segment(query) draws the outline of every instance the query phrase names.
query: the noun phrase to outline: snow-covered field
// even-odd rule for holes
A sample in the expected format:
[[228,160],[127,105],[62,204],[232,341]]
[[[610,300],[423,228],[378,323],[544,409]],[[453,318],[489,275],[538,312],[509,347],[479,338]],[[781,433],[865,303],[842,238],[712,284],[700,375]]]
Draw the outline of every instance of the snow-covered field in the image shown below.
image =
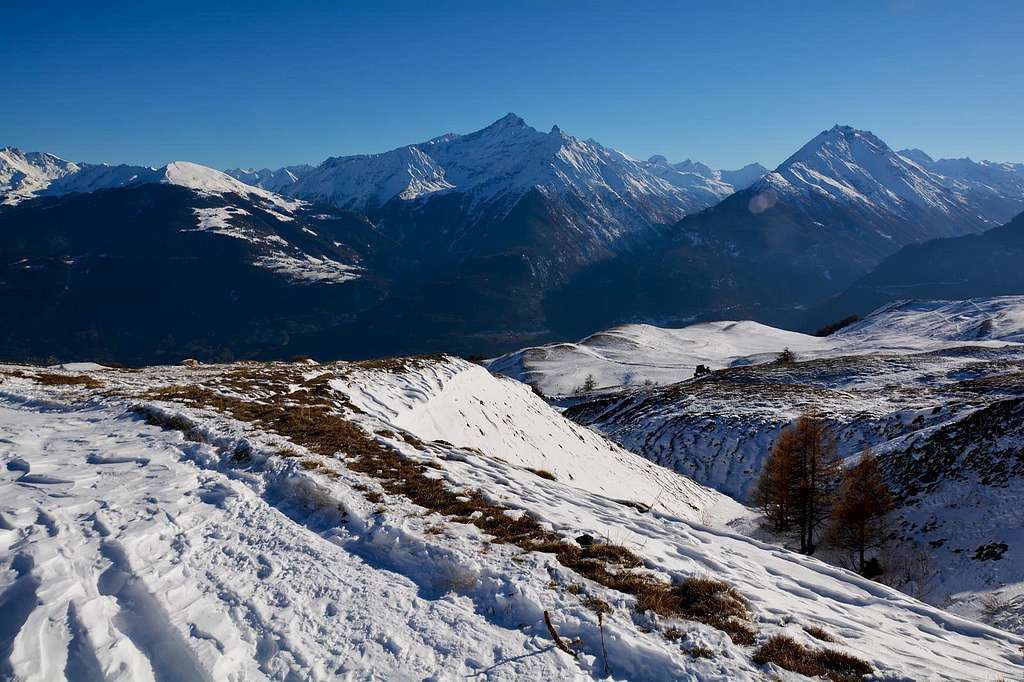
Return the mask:
[[[706,574],[733,584],[747,602],[759,643],[779,631],[818,648],[801,626],[818,625],[836,636],[835,647],[871,662],[876,679],[996,680],[1020,673],[1024,638],[959,618],[837,568],[740,535],[727,522],[750,515],[734,502],[652,465],[567,422],[524,387],[459,360],[443,358],[394,364],[167,367],[142,370],[0,368],[0,677],[33,680],[481,679],[573,679],[720,680],[800,679],[794,674],[753,664],[753,646],[738,645],[712,626],[636,611],[632,597],[583,578],[548,554],[491,541],[478,527],[425,510],[402,495],[387,493],[378,477],[352,468],[350,452],[316,455],[295,442],[213,409],[158,401],[152,390],[169,385],[201,386],[253,404],[268,400],[264,383],[247,390],[239,375],[284,377],[290,407],[301,420],[306,382],[327,379],[327,399],[353,424],[458,490],[477,490],[512,517],[525,513],[567,540],[584,533],[630,548],[644,565],[630,570],[673,582]],[[579,652],[574,658],[556,648],[543,619],[546,610],[559,634]],[[600,628],[590,598],[604,599],[611,607]],[[141,419],[137,407],[175,429],[162,430]],[[83,373],[99,384],[62,384]],[[527,467],[552,471],[554,480],[532,473]],[[700,646],[711,650],[708,658],[688,654]],[[680,640],[663,636],[672,627],[683,633]]]
[[715,369],[741,362],[770,361],[787,347],[796,352],[830,350],[834,345],[831,340],[783,330],[750,321],[721,321],[698,324],[678,329],[666,329],[644,324],[630,324],[596,333],[576,343],[557,343],[516,351],[490,361],[488,365],[492,371],[512,377],[536,387],[546,396],[565,396],[578,392],[590,376],[596,389],[601,389],[650,384],[669,384],[693,377],[696,365],[703,364]]
[[488,362],[489,369],[535,386],[547,396],[566,396],[574,393],[592,376],[596,389],[675,383],[692,377],[699,363],[714,369],[774,361],[785,347],[802,359],[873,353],[912,353],[941,348],[955,342],[998,347],[1007,343],[1024,343],[1024,297],[1010,296],[966,301],[901,301],[882,307],[863,320],[824,338],[775,328],[751,321],[715,321],[671,330],[643,324],[626,325],[593,334],[577,343],[557,343],[515,351]]

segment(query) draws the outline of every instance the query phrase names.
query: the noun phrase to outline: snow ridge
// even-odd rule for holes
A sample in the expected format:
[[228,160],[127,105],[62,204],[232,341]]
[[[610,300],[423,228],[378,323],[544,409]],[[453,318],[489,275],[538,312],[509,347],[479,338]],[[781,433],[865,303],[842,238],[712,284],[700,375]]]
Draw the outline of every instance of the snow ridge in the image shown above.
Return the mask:
[[291,212],[299,206],[299,202],[286,199],[277,194],[242,182],[220,171],[188,161],[176,161],[159,168],[127,165],[81,164],[66,161],[50,154],[33,152],[26,153],[14,148],[0,148],[0,194],[4,204],[12,205],[34,196],[52,196],[153,183],[170,184],[185,187],[205,196],[218,196],[228,193],[240,194]]
[[0,148],[0,204],[13,205],[36,194],[55,180],[79,170],[78,165],[47,153],[33,152],[25,152],[13,147]]
[[281,190],[290,196],[331,203],[350,210],[373,211],[392,200],[412,201],[455,191],[469,197],[471,216],[489,209],[508,210],[531,189],[571,202],[582,214],[579,225],[607,235],[608,240],[656,224],[673,222],[685,214],[711,206],[736,189],[713,172],[706,175],[662,169],[648,162],[639,161],[596,142],[573,137],[556,126],[546,134],[527,125],[521,118],[511,113],[483,129],[466,135],[451,133],[379,154],[333,157]]
[[532,385],[548,396],[571,396],[592,376],[597,391],[675,383],[693,377],[697,364],[719,369],[773,361],[785,347],[804,359],[879,353],[913,353],[940,349],[956,343],[995,348],[1006,344],[1024,344],[1024,296],[1005,296],[963,301],[935,301],[915,300],[895,301],[876,310],[862,320],[825,338],[776,328],[752,321],[714,321],[671,330],[645,324],[627,324],[596,333],[576,343],[564,342],[526,348],[487,361],[490,370]]

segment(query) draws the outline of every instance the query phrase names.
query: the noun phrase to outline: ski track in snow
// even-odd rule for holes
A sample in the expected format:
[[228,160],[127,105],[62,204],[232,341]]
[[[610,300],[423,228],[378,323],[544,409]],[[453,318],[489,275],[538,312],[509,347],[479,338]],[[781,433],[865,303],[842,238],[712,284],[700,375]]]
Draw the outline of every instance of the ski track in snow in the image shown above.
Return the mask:
[[[97,670],[111,680],[566,679],[600,678],[604,665],[596,619],[575,595],[551,586],[579,582],[612,605],[603,634],[615,679],[760,680],[765,676],[720,630],[682,620],[686,646],[709,646],[716,658],[694,659],[658,633],[665,624],[632,611],[628,597],[582,580],[548,555],[487,543],[477,528],[444,520],[395,495],[371,504],[353,485],[377,485],[333,459],[316,458],[338,469],[333,479],[303,469],[292,459],[273,456],[284,440],[199,410],[168,405],[167,409],[194,422],[210,443],[187,442],[181,434],[146,425],[125,411],[129,404],[114,398],[71,404],[66,394],[12,378],[0,393],[0,670],[20,680],[94,680]],[[692,483],[670,491],[681,508],[642,513],[618,500],[645,493],[646,477],[630,468],[628,453],[604,444],[608,458],[600,464],[598,437],[570,454],[539,443],[579,437],[572,426],[521,385],[491,377],[475,365],[448,359],[405,374],[352,370],[337,375],[350,396],[373,396],[378,410],[358,417],[365,427],[385,426],[431,437],[446,435],[456,446],[435,440],[420,450],[396,438],[391,443],[411,458],[444,462],[437,475],[478,490],[511,509],[527,510],[555,531],[570,537],[583,531],[628,546],[644,557],[647,567],[672,580],[705,573],[728,579],[748,600],[762,638],[781,631],[815,646],[799,626],[816,623],[840,637],[839,647],[872,662],[882,679],[996,680],[1019,672],[1023,639],[937,610],[874,582],[730,531],[724,521],[738,506]],[[471,432],[453,428],[457,421],[487,416],[488,438],[503,448],[522,436],[522,464],[469,448]],[[108,383],[142,388],[190,377],[184,368],[156,368],[139,373],[96,372]],[[624,473],[621,491],[599,475],[544,480],[522,467],[539,461],[562,472],[578,456],[580,473],[603,466]],[[541,619],[549,609],[564,639],[580,639],[581,654],[574,660],[554,648]],[[727,512],[699,508],[732,504]],[[468,411],[475,398],[481,412]]]

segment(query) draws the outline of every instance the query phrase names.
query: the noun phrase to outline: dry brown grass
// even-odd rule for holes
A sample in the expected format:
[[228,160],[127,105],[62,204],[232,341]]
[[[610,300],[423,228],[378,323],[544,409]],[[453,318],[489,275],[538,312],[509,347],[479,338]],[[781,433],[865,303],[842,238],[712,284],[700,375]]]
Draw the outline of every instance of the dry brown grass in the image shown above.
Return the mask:
[[581,598],[581,602],[583,606],[598,614],[604,615],[610,613],[612,610],[611,606],[605,601],[593,595],[586,595]]
[[437,354],[433,355],[427,355],[407,357],[374,359],[354,362],[350,364],[359,368],[380,371],[384,371],[397,374],[420,369],[426,367],[443,359],[444,355]]
[[531,468],[527,467],[526,470],[538,476],[538,477],[553,481],[557,479],[556,475],[550,471],[545,469],[539,469]]
[[687,650],[687,654],[693,658],[701,658],[710,659],[715,657],[715,651],[709,648],[702,646],[696,646]]
[[807,648],[788,636],[776,635],[760,646],[752,657],[753,662],[759,665],[774,664],[782,668],[813,678],[826,676],[834,682],[852,682],[861,680],[863,676],[872,672],[870,664],[851,655],[832,649],[815,650]]
[[803,630],[808,634],[817,639],[824,642],[833,643],[837,642],[837,639],[827,631],[820,627],[813,625],[808,626],[803,626]]
[[651,609],[664,615],[673,615],[706,624],[726,632],[735,644],[753,645],[756,633],[750,624],[751,618],[745,602],[736,589],[728,583],[708,577],[690,577],[677,586],[665,588],[652,587],[644,596]]
[[67,375],[55,373],[42,373],[31,376],[38,384],[46,386],[82,386],[86,388],[95,389],[102,388],[104,384],[99,380],[87,375]]

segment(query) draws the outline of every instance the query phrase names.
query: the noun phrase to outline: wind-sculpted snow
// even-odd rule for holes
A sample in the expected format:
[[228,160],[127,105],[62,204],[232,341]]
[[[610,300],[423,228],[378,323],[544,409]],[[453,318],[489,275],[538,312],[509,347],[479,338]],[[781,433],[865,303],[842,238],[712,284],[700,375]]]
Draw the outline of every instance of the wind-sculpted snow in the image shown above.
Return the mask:
[[928,350],[954,344],[966,344],[998,347],[1007,343],[1024,343],[1024,296],[1003,296],[959,301],[926,301],[918,300],[896,301],[879,308],[863,320],[841,330],[833,336],[841,342],[839,348],[844,351],[869,349],[873,351]]
[[522,383],[493,377],[483,368],[460,360],[431,365],[416,373],[350,377],[335,383],[339,391],[347,394],[354,405],[425,440],[445,440],[457,446],[475,449],[524,468],[548,472],[569,486],[697,520],[726,522],[748,515],[747,511],[728,497],[694,484],[690,479],[670,473],[639,456],[619,448],[597,434],[561,417]]
[[[89,389],[57,369],[43,386],[38,368],[5,367],[0,401],[0,602],[0,666],[20,680],[85,679],[149,680],[196,679],[590,679],[679,680],[758,680],[786,673],[752,664],[752,647],[733,644],[723,632],[702,624],[634,611],[632,598],[580,577],[547,554],[493,542],[475,526],[426,511],[399,494],[384,494],[370,470],[348,468],[354,452],[319,456],[255,423],[235,421],[212,405],[158,402],[146,395],[162,386],[213,387],[227,400],[244,394],[253,405],[267,399],[266,389],[245,380],[290,381],[298,417],[310,382],[328,381],[327,397],[373,439],[430,468],[449,487],[479,490],[511,515],[527,514],[568,538],[584,532],[625,545],[644,558],[641,571],[672,581],[705,574],[734,584],[752,612],[759,642],[780,631],[815,647],[801,627],[815,624],[836,636],[835,647],[869,661],[878,679],[993,679],[1015,675],[1022,663],[1020,638],[943,612],[840,569],[736,534],[716,520],[704,526],[688,512],[622,504],[641,477],[625,477],[623,490],[591,491],[602,443],[591,435],[568,455],[555,446],[529,455],[547,436],[553,444],[576,431],[527,392],[456,360],[436,359],[348,365],[241,365],[153,368],[137,371],[76,369],[103,383],[103,389]],[[460,412],[519,462],[483,449],[458,447],[469,440]],[[566,470],[578,457],[580,479],[538,477],[518,463],[543,461]],[[562,638],[579,652],[572,658],[556,648],[543,621],[545,610]],[[609,469],[623,471],[620,450],[607,446]],[[592,599],[604,600],[610,607],[599,627]],[[690,656],[696,646],[711,649],[711,659]],[[672,626],[682,639],[663,637]],[[473,397],[486,404],[470,410]]]

